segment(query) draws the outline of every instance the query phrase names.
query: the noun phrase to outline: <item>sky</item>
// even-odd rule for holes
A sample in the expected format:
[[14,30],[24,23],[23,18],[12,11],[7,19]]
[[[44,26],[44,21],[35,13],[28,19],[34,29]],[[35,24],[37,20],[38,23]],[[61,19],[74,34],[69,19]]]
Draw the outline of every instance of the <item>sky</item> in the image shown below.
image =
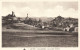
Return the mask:
[[28,12],[29,17],[56,17],[60,15],[63,17],[69,17],[78,18],[78,2],[77,1],[73,2],[49,2],[45,1],[43,2],[39,2],[37,1],[33,2],[29,1],[31,2],[2,2],[2,16],[7,16],[5,15],[11,14],[12,11],[14,11],[15,15],[18,17],[26,17]]

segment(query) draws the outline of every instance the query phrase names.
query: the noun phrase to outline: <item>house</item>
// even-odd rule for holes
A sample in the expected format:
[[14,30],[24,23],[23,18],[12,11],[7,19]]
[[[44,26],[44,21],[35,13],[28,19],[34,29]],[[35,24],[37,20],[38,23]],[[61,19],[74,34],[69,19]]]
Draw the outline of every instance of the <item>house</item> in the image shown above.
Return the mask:
[[62,30],[66,31],[69,31],[70,27],[67,27]]
[[74,32],[78,32],[78,27],[75,27]]
[[75,32],[78,32],[78,27],[76,27],[72,24],[70,24],[69,27],[64,28],[64,31],[68,31],[73,32],[71,31]]

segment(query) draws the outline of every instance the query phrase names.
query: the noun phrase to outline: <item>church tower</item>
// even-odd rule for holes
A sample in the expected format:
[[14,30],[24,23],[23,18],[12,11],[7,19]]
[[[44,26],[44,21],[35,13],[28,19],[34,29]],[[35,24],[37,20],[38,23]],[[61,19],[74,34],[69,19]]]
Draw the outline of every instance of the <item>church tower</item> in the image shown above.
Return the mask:
[[27,19],[28,17],[28,12],[27,14]]
[[15,17],[15,15],[13,11],[12,12],[12,17]]

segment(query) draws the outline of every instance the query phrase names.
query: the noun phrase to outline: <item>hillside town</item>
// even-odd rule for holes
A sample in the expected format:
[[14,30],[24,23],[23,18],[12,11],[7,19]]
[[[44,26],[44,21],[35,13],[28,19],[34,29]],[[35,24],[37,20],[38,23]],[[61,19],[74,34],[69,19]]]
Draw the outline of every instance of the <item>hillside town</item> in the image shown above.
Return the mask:
[[[2,16],[1,20],[2,18],[1,22],[2,20],[1,24],[2,23],[1,27],[2,27],[1,33],[2,32],[1,36],[2,40],[1,38],[2,42],[2,48],[11,47],[28,47],[33,48],[32,50],[34,50],[34,48],[38,47],[40,47],[40,50],[46,50],[43,48],[46,48],[48,50],[56,50],[51,48],[54,47],[52,48],[57,47],[67,47],[71,48],[80,46],[79,45],[78,42],[79,44],[78,36],[79,38],[79,29],[78,31],[79,26],[78,23],[79,25],[78,10],[78,1],[67,1],[69,2],[65,1],[39,1],[35,0],[37,1],[33,1],[19,2],[2,2],[2,9],[1,16],[2,14],[1,18]],[[45,47],[48,47],[52,49],[48,49]],[[76,50],[77,48],[76,49],[74,48]]]
[[[25,30],[31,29],[29,30],[33,29],[34,31],[34,29],[39,30],[47,30],[60,31],[64,31],[73,32],[71,31],[76,32],[78,32],[78,19],[77,18],[73,18],[69,17],[70,18],[65,18],[61,16],[60,15],[54,18],[48,19],[50,18],[46,18],[50,21],[45,20],[47,21],[42,21],[44,20],[40,18],[36,19],[35,17],[33,18],[29,17],[29,15],[27,12],[27,16],[25,18],[17,17],[13,11],[12,12],[12,13],[5,16],[2,16],[2,28],[5,29],[3,28],[8,29],[24,29],[22,30],[26,29]],[[31,28],[26,27],[28,24]]]

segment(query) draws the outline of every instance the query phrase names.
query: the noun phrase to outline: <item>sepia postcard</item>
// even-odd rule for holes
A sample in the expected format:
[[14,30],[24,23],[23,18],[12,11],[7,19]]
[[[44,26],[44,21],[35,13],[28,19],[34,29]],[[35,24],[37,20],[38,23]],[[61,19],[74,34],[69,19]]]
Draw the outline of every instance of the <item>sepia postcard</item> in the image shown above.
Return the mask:
[[1,2],[0,0],[0,5],[1,13],[0,11],[1,17],[0,16],[1,22],[1,30],[0,37],[1,41],[0,44],[1,46],[0,50],[72,50],[70,49],[75,50],[79,50],[79,14],[78,16],[79,10],[79,1],[77,0],[49,0],[22,0],[24,1],[20,0],[2,0]]

